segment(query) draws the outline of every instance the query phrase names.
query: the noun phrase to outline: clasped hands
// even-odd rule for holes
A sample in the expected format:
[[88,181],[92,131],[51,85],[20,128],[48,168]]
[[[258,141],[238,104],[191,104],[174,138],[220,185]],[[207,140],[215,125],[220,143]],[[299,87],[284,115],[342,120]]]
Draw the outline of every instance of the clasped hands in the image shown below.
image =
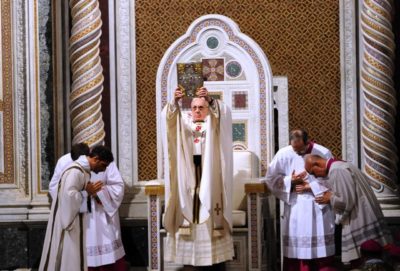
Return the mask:
[[[307,176],[307,172],[305,171],[299,174],[295,174],[295,171],[293,170],[291,179],[292,185],[296,193],[300,194],[302,193],[311,191],[311,188],[308,182],[305,181],[305,180]],[[327,191],[320,195],[316,197],[315,198],[315,202],[319,204],[328,204],[330,203],[330,199],[332,195],[332,193],[333,192]]]
[[293,170],[291,180],[293,190],[297,193],[300,194],[302,193],[311,191],[311,189],[309,183],[306,181],[307,173],[308,172],[304,171],[298,174],[295,174],[295,170]]
[[103,182],[101,181],[98,181],[94,182],[90,182],[87,184],[85,189],[90,196],[96,196],[98,191],[99,192],[102,188],[103,186]]

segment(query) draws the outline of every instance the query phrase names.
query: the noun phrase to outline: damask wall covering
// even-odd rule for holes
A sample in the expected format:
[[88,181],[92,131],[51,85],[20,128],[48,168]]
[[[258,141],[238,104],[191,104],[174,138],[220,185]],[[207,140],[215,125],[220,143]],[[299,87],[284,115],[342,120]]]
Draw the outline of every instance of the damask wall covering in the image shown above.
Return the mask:
[[212,1],[200,0],[183,1],[151,0],[139,0],[135,2],[136,8],[137,84],[139,180],[155,179],[157,170],[156,151],[156,105],[155,81],[158,65],[163,55],[170,45],[185,32],[191,23],[201,15],[216,13],[231,17],[239,26],[241,31],[253,38],[262,48],[268,57],[274,75],[287,75],[289,83],[289,94],[290,128],[303,127],[308,129],[312,138],[331,149],[336,156],[341,156],[340,51],[339,22],[339,1],[309,0],[298,1],[286,0],[253,1],[249,0]]

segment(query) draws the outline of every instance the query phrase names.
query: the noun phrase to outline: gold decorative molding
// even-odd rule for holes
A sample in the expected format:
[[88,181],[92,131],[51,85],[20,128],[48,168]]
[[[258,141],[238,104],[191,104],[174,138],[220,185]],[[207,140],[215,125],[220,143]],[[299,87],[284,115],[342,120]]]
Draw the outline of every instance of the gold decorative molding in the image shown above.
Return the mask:
[[165,193],[165,189],[164,185],[146,185],[145,188],[145,194],[149,196],[152,195],[159,196],[163,196]]
[[269,193],[269,191],[267,187],[264,183],[245,183],[245,192],[246,194],[255,193]]
[[3,123],[0,123],[3,127],[4,135],[4,173],[0,175],[0,184],[12,184],[15,182],[14,177],[14,144],[13,140],[14,136],[13,101],[13,74],[12,55],[13,57],[12,48],[12,18],[11,13],[12,7],[11,0],[1,0],[0,7],[1,11],[1,51],[2,53],[0,61],[2,61],[2,79],[3,99],[0,106],[3,113]]

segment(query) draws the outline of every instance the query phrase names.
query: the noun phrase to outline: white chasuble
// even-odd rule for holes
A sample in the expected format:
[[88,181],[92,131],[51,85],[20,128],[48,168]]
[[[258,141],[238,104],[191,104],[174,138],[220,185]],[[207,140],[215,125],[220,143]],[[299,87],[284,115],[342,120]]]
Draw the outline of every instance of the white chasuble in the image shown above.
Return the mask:
[[[334,215],[330,205],[320,205],[315,202],[315,196],[319,195],[328,190],[322,182],[310,175],[307,178],[312,191],[298,194],[292,189],[291,180],[291,176],[293,171],[298,174],[304,171],[304,159],[293,150],[292,146],[287,146],[278,151],[269,165],[265,179],[266,184],[274,195],[284,202],[284,210],[281,222],[283,249],[283,255],[288,258],[305,259],[312,259],[325,257],[334,255],[335,251],[334,236]],[[310,154],[316,154],[328,158],[332,156],[329,150],[317,144],[314,144]]]
[[86,217],[85,213],[80,213],[80,208],[84,198],[82,195],[86,185],[90,177],[90,168],[86,156],[81,156],[78,160],[70,165],[64,172],[59,183],[58,190],[53,200],[45,237],[39,270],[59,270],[63,271],[74,270],[87,270],[85,242],[86,232]]
[[[229,109],[217,100],[209,107],[210,111],[203,124],[193,122],[190,114],[182,113],[177,105],[172,102],[166,105],[162,113],[163,144],[164,162],[164,176],[166,189],[164,225],[167,232],[167,242],[164,251],[165,260],[181,264],[199,266],[205,266],[231,260],[233,256],[232,227],[232,181],[233,175],[231,114]],[[198,208],[198,223],[195,222],[194,211],[194,201],[196,193],[196,185],[195,168],[192,156],[197,154],[201,155],[201,178],[198,193],[200,204]]]

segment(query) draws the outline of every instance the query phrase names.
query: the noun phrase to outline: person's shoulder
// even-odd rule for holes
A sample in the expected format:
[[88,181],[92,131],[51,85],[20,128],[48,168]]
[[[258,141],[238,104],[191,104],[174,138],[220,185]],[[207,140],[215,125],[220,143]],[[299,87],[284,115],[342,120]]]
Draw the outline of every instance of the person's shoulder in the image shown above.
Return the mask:
[[106,171],[113,170],[118,170],[117,163],[116,165],[115,161],[112,162],[107,166]]
[[313,151],[318,152],[323,155],[326,155],[331,153],[331,151],[329,149],[322,145],[315,143],[314,143],[313,147]]
[[59,158],[59,161],[66,161],[70,160],[72,161],[71,153],[67,153],[65,154]]
[[68,153],[62,156],[57,160],[57,165],[55,166],[59,167],[63,167],[63,168],[67,166],[73,162],[72,158],[70,153]]
[[63,176],[67,177],[68,176],[76,176],[76,174],[84,174],[85,170],[80,164],[75,161],[74,161],[66,167],[64,171]]
[[120,175],[121,174],[119,170],[115,161],[114,161],[110,163],[104,172],[107,176],[118,174]]
[[295,154],[291,145],[287,145],[289,146],[286,146],[278,150],[278,152],[276,153],[274,157],[279,158],[292,155],[293,154]]
[[332,163],[330,171],[335,172],[354,172],[356,169],[356,167],[352,164],[348,162],[339,160]]
[[293,152],[293,149],[291,145],[290,145],[283,147],[279,149],[277,153],[286,153]]

